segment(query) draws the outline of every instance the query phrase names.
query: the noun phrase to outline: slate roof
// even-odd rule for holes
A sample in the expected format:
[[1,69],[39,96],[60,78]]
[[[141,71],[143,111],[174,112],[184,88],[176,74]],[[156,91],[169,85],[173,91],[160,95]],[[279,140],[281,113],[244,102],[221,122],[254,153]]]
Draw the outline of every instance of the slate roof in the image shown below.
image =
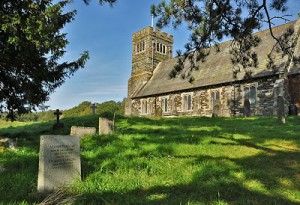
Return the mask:
[[[205,62],[199,62],[195,63],[199,66],[199,71],[193,71],[192,75],[195,80],[190,84],[187,79],[183,79],[179,76],[172,79],[168,75],[177,63],[177,58],[171,58],[160,63],[155,69],[151,78],[140,91],[133,96],[133,98],[138,98],[142,97],[160,95],[178,91],[182,91],[197,88],[233,82],[233,81],[246,79],[245,78],[243,70],[238,75],[236,80],[233,76],[231,58],[229,51],[231,40],[220,44],[220,52],[216,52],[211,48],[211,54],[206,58]],[[256,78],[274,75],[274,71],[266,69],[267,60],[267,56],[275,43],[274,39],[270,36],[270,30],[265,30],[254,34],[261,38],[260,45],[254,50],[257,52],[259,65],[256,67],[251,68],[253,78]],[[289,28],[297,25],[296,31],[300,25],[300,18],[299,20],[273,28],[273,32],[275,36],[279,36]],[[283,66],[287,63],[287,58],[282,58],[280,53],[276,55],[275,66]],[[296,66],[292,66],[289,73],[300,73],[300,65]],[[296,55],[300,55],[300,49],[298,48]],[[299,47],[300,47],[299,38],[297,47]],[[184,64],[188,65],[189,61]]]

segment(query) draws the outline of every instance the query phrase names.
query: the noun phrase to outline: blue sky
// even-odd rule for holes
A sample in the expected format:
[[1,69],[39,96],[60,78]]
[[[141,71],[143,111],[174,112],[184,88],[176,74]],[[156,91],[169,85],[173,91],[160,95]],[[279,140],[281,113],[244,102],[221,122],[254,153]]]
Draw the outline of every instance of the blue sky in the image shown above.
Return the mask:
[[[71,10],[76,9],[77,13],[75,20],[67,25],[63,30],[68,34],[67,38],[70,42],[67,48],[67,52],[65,56],[62,60],[72,60],[77,59],[82,52],[86,50],[90,52],[90,57],[84,69],[79,70],[51,95],[49,101],[44,104],[53,109],[69,109],[85,101],[95,102],[99,103],[110,100],[121,101],[127,96],[127,82],[130,76],[131,70],[131,38],[133,33],[146,27],[151,25],[150,5],[154,4],[158,4],[159,0],[118,0],[112,9],[109,5],[100,6],[97,0],[92,0],[90,5],[86,6],[82,0],[74,0],[73,3],[69,4],[66,9]],[[174,36],[174,46],[173,54],[177,49],[182,49],[187,40],[189,35],[185,26],[182,26],[175,30],[171,27],[162,30]],[[300,0],[290,0],[288,5],[290,9],[288,13],[293,15],[292,20],[296,19],[300,8]]]

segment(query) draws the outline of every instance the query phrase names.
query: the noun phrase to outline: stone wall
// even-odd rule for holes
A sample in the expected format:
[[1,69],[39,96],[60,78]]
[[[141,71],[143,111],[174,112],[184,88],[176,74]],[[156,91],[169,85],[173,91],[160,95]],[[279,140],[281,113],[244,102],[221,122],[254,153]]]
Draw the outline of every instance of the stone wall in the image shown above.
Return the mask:
[[[163,95],[159,96],[140,99],[133,99],[131,102],[131,115],[142,116],[155,116],[159,115],[166,116],[212,116],[212,115],[228,117],[235,116],[243,116],[244,114],[245,89],[249,87],[255,87],[255,103],[251,104],[250,113],[251,116],[258,115],[269,116],[274,114],[274,97],[273,87],[277,77],[271,77],[273,78],[260,79],[256,81],[250,81],[246,83],[231,85],[230,84],[222,86],[200,89],[196,89],[192,91],[171,93],[167,95]],[[184,96],[186,96],[191,94],[191,108],[188,110],[184,110]],[[168,109],[167,112],[162,110],[162,98],[167,98]],[[142,101],[146,101],[148,104],[148,108],[147,113],[142,113]],[[219,97],[217,102],[213,102],[213,94],[219,92]],[[300,80],[300,77],[295,80]]]

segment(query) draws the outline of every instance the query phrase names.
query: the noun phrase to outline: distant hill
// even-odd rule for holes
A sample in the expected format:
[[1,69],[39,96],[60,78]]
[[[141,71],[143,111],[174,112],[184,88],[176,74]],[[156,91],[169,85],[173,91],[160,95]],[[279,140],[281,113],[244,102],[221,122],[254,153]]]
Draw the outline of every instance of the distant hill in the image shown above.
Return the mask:
[[[100,115],[104,117],[112,118],[114,114],[119,115],[124,115],[124,101],[122,102],[117,102],[110,100],[112,101],[108,101],[101,103],[95,103],[96,109],[96,113],[94,114]],[[87,115],[91,115],[92,113],[92,103],[88,101],[85,101],[72,108],[65,110],[62,111],[62,117],[75,117]],[[56,118],[54,114],[55,110],[49,110],[42,112],[25,114],[18,117],[18,121],[44,121],[55,120]]]

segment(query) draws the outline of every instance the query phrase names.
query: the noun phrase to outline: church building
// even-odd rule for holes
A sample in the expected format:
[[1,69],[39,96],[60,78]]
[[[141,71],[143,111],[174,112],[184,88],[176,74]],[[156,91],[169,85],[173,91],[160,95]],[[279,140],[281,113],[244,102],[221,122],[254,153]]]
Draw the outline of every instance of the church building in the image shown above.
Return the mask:
[[[236,116],[268,116],[277,114],[277,99],[280,94],[280,88],[283,82],[287,91],[284,97],[285,101],[285,113],[289,112],[289,108],[293,110],[300,110],[300,64],[294,64],[292,60],[287,57],[283,57],[280,52],[274,53],[274,63],[276,71],[267,68],[267,57],[276,42],[271,36],[269,29],[255,33],[261,40],[260,44],[255,48],[258,58],[258,66],[251,68],[251,78],[247,77],[243,69],[234,77],[233,73],[230,50],[231,41],[224,42],[219,45],[220,52],[216,52],[212,51],[206,58],[204,62],[200,61],[195,63],[198,69],[191,72],[194,79],[191,83],[186,79],[183,79],[180,75],[174,78],[170,78],[170,73],[174,68],[178,61],[177,57],[172,57],[173,36],[152,27],[148,27],[133,34],[132,39],[132,67],[131,76],[128,82],[128,96],[125,102],[125,114],[133,116],[223,116],[227,117]],[[295,40],[296,44],[294,51],[294,56],[300,56],[300,18],[298,20],[273,28],[274,35],[278,37],[291,28],[297,36]],[[283,70],[287,68],[288,78],[287,82],[282,80]],[[187,72],[190,66],[188,60],[184,64],[183,72]]]

